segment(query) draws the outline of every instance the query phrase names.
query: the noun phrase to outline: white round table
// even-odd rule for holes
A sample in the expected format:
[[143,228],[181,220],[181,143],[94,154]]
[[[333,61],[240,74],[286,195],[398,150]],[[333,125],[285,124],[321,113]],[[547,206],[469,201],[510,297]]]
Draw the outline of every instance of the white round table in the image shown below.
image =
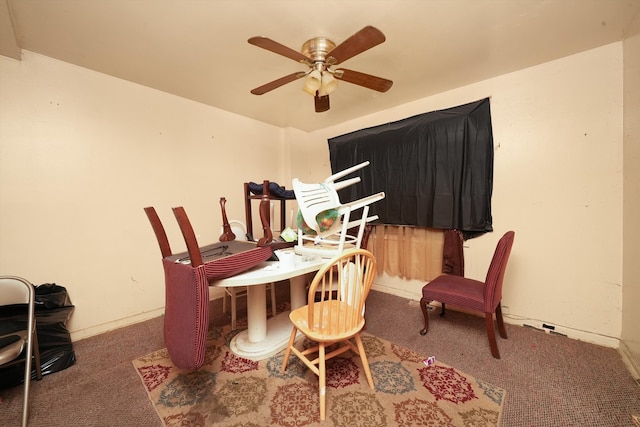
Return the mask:
[[247,317],[248,329],[237,334],[230,343],[231,350],[237,355],[253,360],[259,360],[267,358],[277,353],[286,347],[292,330],[292,326],[289,317],[289,311],[283,312],[267,320],[266,297],[266,284],[284,280],[290,280],[291,310],[307,305],[307,296],[304,275],[318,270],[328,261],[319,257],[305,257],[296,254],[294,262],[290,265],[286,266],[277,261],[266,261],[247,271],[237,275],[211,283],[210,286],[223,287],[230,287],[247,286]]

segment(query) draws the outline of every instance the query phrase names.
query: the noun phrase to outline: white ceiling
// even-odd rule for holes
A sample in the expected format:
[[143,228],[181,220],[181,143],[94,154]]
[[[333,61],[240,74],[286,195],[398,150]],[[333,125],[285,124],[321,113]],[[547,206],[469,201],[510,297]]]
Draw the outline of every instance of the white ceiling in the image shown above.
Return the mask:
[[[0,54],[19,59],[21,48],[177,95],[278,126],[312,131],[471,83],[621,40],[625,37],[625,30],[640,11],[639,0],[230,0],[0,0]],[[311,96],[302,91],[302,78],[261,96],[251,95],[251,89],[296,71],[305,71],[306,67],[289,59],[248,44],[247,39],[253,36],[266,36],[296,50],[308,39],[319,36],[327,37],[338,44],[366,25],[374,25],[386,35],[386,42],[344,62],[344,67],[393,80],[395,85],[387,92],[381,93],[343,82],[331,97],[331,111],[315,114]]]

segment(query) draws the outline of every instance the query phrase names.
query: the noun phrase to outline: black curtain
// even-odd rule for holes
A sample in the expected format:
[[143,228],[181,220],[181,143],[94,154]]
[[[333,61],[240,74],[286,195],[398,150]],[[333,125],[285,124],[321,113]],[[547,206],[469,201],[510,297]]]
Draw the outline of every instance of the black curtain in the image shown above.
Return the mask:
[[492,230],[491,200],[493,175],[493,140],[489,98],[448,109],[422,114],[398,121],[335,137],[328,140],[332,174],[367,160],[372,164],[348,176],[359,176],[362,182],[340,190],[341,201],[351,201],[381,191],[386,193],[385,199],[372,205],[370,213],[379,215],[379,223],[385,224],[421,226],[444,229],[456,229],[462,231],[467,239]]

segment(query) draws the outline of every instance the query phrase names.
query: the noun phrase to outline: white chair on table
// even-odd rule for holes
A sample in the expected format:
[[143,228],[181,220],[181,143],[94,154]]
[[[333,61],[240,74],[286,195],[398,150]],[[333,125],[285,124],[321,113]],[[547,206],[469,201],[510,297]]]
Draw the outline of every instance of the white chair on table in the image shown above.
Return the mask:
[[[23,278],[12,276],[0,276],[0,306],[25,305],[25,312],[24,321],[16,322],[15,317],[7,318],[0,317],[0,366],[6,366],[24,363],[25,367],[24,374],[24,390],[22,420],[22,426],[26,426],[28,422],[29,408],[29,393],[31,376],[32,358],[36,369],[36,377],[39,381],[42,377],[39,348],[37,338],[34,308],[35,289],[32,284]],[[25,357],[23,361],[21,355]]]
[[[383,199],[385,195],[383,191],[348,203],[341,203],[337,191],[346,187],[361,182],[359,177],[336,182],[340,178],[369,165],[367,161],[330,176],[324,181],[320,183],[303,183],[295,177],[292,182],[301,217],[298,222],[298,243],[294,249],[296,253],[303,255],[316,255],[326,258],[331,258],[341,253],[346,249],[360,248],[366,223],[378,219],[377,215],[368,217],[369,205]],[[362,210],[360,219],[350,221],[351,213]],[[349,234],[348,230],[358,226],[358,232],[353,235]]]
[[[232,330],[236,330],[236,315],[237,311],[236,306],[236,299],[239,297],[247,297],[247,287],[224,287],[225,295],[223,298],[223,312],[227,313],[227,300],[229,300],[231,308],[231,324]],[[236,220],[230,220],[229,224],[233,233],[238,241],[247,241],[247,231],[246,226],[243,222]],[[271,283],[266,286],[267,291],[269,291],[271,296],[271,307],[273,316],[277,315],[275,284]]]

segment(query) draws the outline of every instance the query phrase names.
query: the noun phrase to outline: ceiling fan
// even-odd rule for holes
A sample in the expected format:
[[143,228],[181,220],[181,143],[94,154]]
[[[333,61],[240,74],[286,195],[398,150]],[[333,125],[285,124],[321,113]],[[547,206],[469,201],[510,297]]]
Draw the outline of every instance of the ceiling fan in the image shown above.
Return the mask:
[[301,53],[268,38],[259,36],[250,38],[248,43],[281,55],[308,66],[309,70],[305,72],[296,72],[275,80],[251,90],[254,95],[261,95],[301,78],[306,77],[304,89],[314,96],[315,108],[316,113],[329,110],[329,94],[335,91],[339,80],[358,85],[381,92],[385,92],[391,88],[393,81],[360,72],[341,68],[337,69],[333,67],[385,41],[385,36],[380,30],[371,26],[366,26],[339,45],[324,37],[317,37],[304,42]]

